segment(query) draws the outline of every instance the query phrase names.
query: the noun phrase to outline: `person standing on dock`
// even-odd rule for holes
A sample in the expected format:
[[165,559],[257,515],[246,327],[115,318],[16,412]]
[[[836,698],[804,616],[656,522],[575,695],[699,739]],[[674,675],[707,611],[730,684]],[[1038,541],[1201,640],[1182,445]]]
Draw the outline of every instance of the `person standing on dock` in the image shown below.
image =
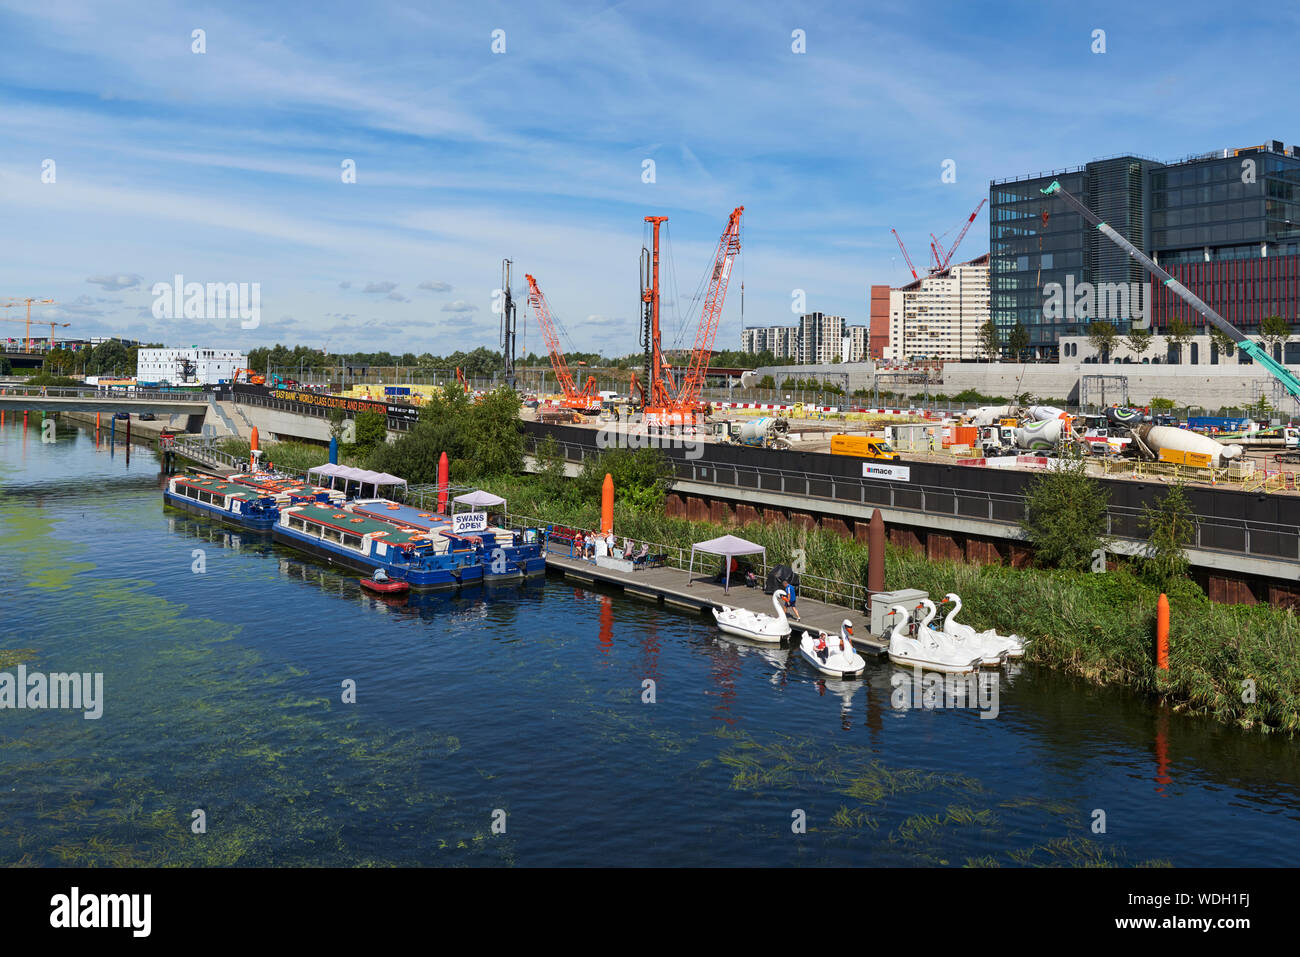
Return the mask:
[[795,621],[800,621],[800,616],[796,606],[796,591],[792,582],[787,582],[785,588],[788,607],[788,613],[793,616]]

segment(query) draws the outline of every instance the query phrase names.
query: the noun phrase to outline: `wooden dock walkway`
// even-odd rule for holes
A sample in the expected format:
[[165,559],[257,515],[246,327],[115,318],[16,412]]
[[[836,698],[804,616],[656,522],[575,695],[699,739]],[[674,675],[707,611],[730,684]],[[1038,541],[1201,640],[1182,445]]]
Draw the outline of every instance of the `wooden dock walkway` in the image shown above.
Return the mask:
[[[706,614],[712,620],[707,610],[725,605],[773,615],[772,597],[760,588],[749,588],[733,580],[729,593],[713,581],[711,575],[699,572],[688,576],[687,571],[673,567],[643,568],[630,572],[598,566],[589,561],[549,552],[547,556],[547,569],[562,572],[566,578],[589,584],[600,584],[621,588],[626,594]],[[855,624],[854,646],[878,652],[884,649],[888,643],[869,634],[869,618],[863,611],[796,596],[800,620],[789,619],[792,630],[791,639],[797,640],[806,632],[825,631],[833,635],[839,635],[842,621],[847,618]]]

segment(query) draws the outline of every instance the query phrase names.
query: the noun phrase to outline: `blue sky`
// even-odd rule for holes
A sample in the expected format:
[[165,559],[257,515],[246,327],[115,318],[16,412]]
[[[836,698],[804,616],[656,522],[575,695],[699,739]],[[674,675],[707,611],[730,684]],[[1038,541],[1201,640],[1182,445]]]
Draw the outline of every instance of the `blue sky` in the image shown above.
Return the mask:
[[[931,231],[951,238],[994,179],[1078,164],[1125,151],[1167,160],[1215,148],[1300,139],[1295,127],[1297,3],[1253,6],[1249,14],[1222,3],[734,3],[195,4],[71,3],[0,3],[0,195],[7,223],[0,295],[53,297],[59,304],[32,310],[80,335],[122,334],[174,344],[251,347],[285,341],[345,351],[445,352],[497,343],[498,318],[490,310],[503,256],[515,260],[517,295],[533,272],[575,347],[618,355],[637,351],[638,264],[646,214],[667,215],[676,309],[665,316],[666,338],[689,343],[696,315],[690,302],[733,205],[744,205],[743,244],[717,344],[737,346],[743,280],[745,325],[792,323],[792,291],[805,290],[807,307],[865,322],[869,285],[909,279],[889,230],[896,226],[920,267]],[[189,281],[260,283],[261,323],[248,331],[236,320],[154,319],[152,285],[180,273]],[[987,208],[967,235],[958,259],[988,251]],[[520,335],[526,350],[543,349],[532,317]],[[1106,53],[1091,53],[1093,30],[1106,30]],[[806,54],[792,53],[792,30],[806,32]],[[206,53],[192,53],[192,30],[205,30]],[[505,53],[492,53],[492,31],[505,30]],[[342,182],[343,161],[355,161],[356,183]],[[642,182],[643,160],[655,161],[655,183]],[[55,182],[41,182],[44,160],[55,160]],[[940,181],[947,159],[955,161],[956,183]]]

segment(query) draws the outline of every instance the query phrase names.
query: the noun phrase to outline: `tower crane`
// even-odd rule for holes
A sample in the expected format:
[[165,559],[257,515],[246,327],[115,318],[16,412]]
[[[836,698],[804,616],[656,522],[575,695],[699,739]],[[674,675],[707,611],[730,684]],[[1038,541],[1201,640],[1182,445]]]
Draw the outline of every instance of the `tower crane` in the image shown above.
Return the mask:
[[1274,359],[1264,347],[1249,338],[1114,229],[1102,220],[1078,199],[1061,187],[1058,181],[1054,181],[1041,191],[1044,195],[1057,195],[1074,211],[1127,253],[1174,294],[1178,296],[1210,324],[1232,339],[1238,348],[1267,370],[1291,396],[1300,399],[1300,379],[1281,363]]
[[[31,308],[32,303],[43,304],[54,304],[54,299],[38,299],[30,298],[11,298],[4,300],[0,305],[6,308],[22,305],[26,305],[26,320],[25,351],[31,352],[31,338],[30,334]],[[51,323],[51,340],[53,337],[53,331],[54,323]]]
[[546,300],[534,276],[526,274],[525,278],[529,286],[528,303],[538,320],[552,365],[563,394],[562,406],[584,412],[599,412],[602,401],[596,389],[596,377],[590,375],[582,391],[576,389],[559,341],[555,323]]
[[945,251],[939,239],[931,233],[932,247],[935,258],[936,266],[935,271],[940,272],[948,268],[954,254],[972,224],[987,201],[985,196],[968,218],[950,248]]
[[[49,322],[51,328],[50,337],[50,348],[53,349],[54,337],[54,329],[57,327],[65,328],[70,326],[70,323],[66,323]],[[30,324],[30,320],[5,317],[3,321],[17,322]],[[27,345],[27,351],[30,351],[30,340]],[[28,327],[28,336],[30,336],[30,331]]]
[[902,253],[909,270],[912,275],[914,280],[920,279],[914,267],[901,238],[895,229],[891,228],[891,232],[894,236]]

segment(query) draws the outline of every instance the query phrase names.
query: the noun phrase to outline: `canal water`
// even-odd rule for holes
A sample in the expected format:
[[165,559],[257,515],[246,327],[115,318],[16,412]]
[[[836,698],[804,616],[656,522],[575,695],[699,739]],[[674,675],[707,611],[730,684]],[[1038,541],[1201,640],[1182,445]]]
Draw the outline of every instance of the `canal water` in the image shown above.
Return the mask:
[[77,710],[0,710],[0,865],[1004,865],[1290,865],[1300,838],[1300,765],[1295,744],[1167,713],[1124,692],[1097,689],[1031,666],[997,680],[996,707],[922,707],[890,682],[903,671],[873,661],[864,682],[823,681],[788,650],[730,641],[706,619],[551,579],[533,585],[422,597],[397,606],[361,593],[355,577],[314,564],[290,550],[162,507],[158,459],[143,447],[110,452],[104,437],[63,425],[52,443],[10,419],[0,435],[0,671],[103,673],[102,716],[89,721]]

